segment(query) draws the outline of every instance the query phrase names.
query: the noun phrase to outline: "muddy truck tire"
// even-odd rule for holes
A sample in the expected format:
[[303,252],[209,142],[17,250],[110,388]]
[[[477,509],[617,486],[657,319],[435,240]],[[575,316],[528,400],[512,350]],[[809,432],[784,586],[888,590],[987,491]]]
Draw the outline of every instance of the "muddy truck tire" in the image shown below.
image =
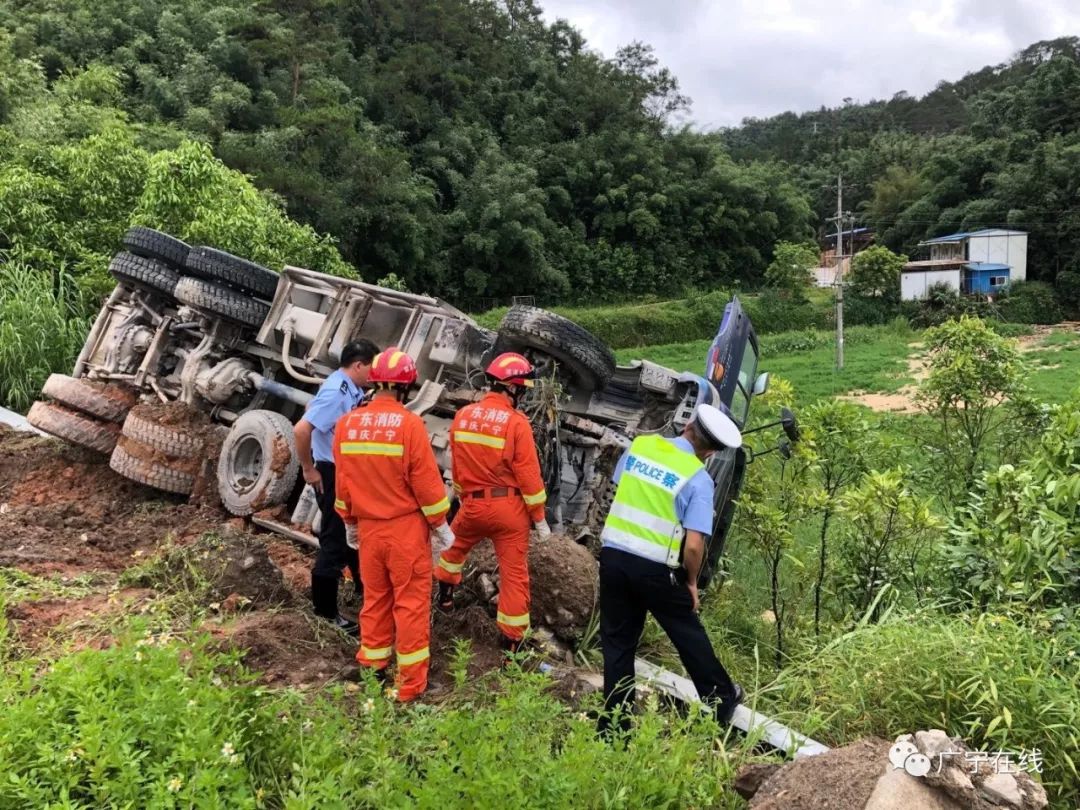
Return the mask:
[[144,417],[136,411],[128,414],[122,428],[122,435],[136,442],[173,458],[184,459],[198,458],[205,452],[206,440],[201,434],[194,432],[187,426],[176,427],[160,424]]
[[51,374],[42,388],[42,393],[45,397],[71,409],[79,411],[102,420],[113,422],[123,422],[127,414],[137,401],[137,393],[131,389],[113,384],[106,384],[60,374]]
[[163,262],[178,268],[184,267],[191,246],[181,240],[160,231],[140,226],[129,228],[122,241],[124,246],[129,252],[138,256]]
[[509,310],[500,324],[495,352],[535,349],[551,357],[568,369],[581,385],[594,389],[602,388],[611,380],[616,366],[614,355],[606,345],[581,326],[554,313],[535,307],[516,305]]
[[32,404],[26,419],[34,426],[45,432],[79,446],[105,454],[111,453],[115,447],[120,431],[120,426],[113,422],[104,422],[55,403],[39,401]]
[[191,274],[204,279],[225,284],[238,290],[250,293],[261,298],[270,299],[274,297],[279,279],[278,275],[266,267],[217,249],[206,247],[191,248],[186,261],[186,268]]
[[141,484],[163,491],[181,495],[189,495],[194,487],[195,478],[193,474],[169,466],[161,462],[138,456],[118,444],[113,451],[110,460],[110,467],[121,476]]
[[299,466],[294,443],[292,422],[281,414],[266,410],[253,410],[242,414],[231,427],[222,446],[217,469],[218,486],[222,504],[233,515],[244,516],[284,503],[292,492],[298,476]]
[[191,277],[184,277],[177,283],[175,294],[178,301],[203,312],[254,328],[260,327],[271,309],[267,303],[254,299],[249,295],[202,279]]
[[175,290],[180,277],[180,273],[159,260],[138,256],[128,252],[122,252],[113,257],[108,270],[120,283],[157,293],[163,293],[171,297],[175,295]]

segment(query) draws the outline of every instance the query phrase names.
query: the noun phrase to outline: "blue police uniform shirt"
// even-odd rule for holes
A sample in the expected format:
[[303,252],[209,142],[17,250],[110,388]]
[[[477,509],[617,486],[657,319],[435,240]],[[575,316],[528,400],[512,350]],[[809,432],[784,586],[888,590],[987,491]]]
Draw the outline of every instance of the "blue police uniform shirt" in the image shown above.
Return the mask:
[[303,418],[313,426],[311,443],[313,459],[317,462],[333,462],[333,432],[338,419],[359,405],[363,398],[363,392],[340,368],[329,376],[320,387],[315,397],[309,404]]
[[[707,536],[711,534],[713,526],[714,492],[714,482],[703,468],[696,473],[677,495],[675,504],[676,514],[684,529],[699,532]],[[689,441],[680,436],[675,438],[664,438],[681,450],[693,454],[693,448]],[[623,454],[612,477],[613,482],[618,486],[629,452],[628,448]]]

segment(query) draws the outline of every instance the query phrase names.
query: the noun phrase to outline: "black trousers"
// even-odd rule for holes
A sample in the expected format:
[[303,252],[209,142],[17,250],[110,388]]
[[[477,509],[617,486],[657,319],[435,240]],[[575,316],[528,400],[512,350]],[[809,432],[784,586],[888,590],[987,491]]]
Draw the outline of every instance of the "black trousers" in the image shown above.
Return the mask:
[[[320,529],[318,535],[320,545],[312,571],[313,592],[319,587],[320,580],[327,583],[330,579],[334,581],[333,591],[335,595],[334,614],[336,616],[336,585],[344,568],[348,567],[352,573],[354,583],[359,583],[359,563],[357,550],[349,548],[346,539],[344,522],[334,508],[335,496],[335,466],[332,462],[317,461],[316,468],[322,476],[322,496],[317,496],[321,519]],[[318,597],[313,593],[313,597],[318,601]],[[324,585],[324,590],[328,590],[328,586]]]
[[634,676],[634,660],[647,615],[651,612],[674,645],[702,701],[715,707],[721,704],[732,706],[736,694],[733,682],[717,658],[701,622],[692,609],[692,598],[685,582],[686,572],[682,569],[674,573],[667,566],[613,548],[603,548],[600,557],[600,632],[604,664],[605,713],[600,718],[599,731],[608,732],[616,718],[623,729],[629,729],[629,713],[635,699]]

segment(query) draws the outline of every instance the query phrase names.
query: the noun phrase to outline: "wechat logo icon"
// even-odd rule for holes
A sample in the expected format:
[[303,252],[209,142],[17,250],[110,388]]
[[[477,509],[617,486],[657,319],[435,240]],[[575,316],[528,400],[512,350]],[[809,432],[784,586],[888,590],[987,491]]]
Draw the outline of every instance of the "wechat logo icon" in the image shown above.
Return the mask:
[[917,777],[923,777],[927,775],[932,767],[929,757],[919,751],[912,742],[902,741],[893,745],[889,752],[889,760],[895,769],[902,769],[912,776]]

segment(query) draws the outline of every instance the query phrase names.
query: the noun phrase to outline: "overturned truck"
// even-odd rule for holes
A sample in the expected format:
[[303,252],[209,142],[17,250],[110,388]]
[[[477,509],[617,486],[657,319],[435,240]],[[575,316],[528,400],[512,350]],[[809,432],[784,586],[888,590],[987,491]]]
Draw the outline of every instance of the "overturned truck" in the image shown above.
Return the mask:
[[[407,407],[424,418],[450,494],[449,428],[456,409],[481,397],[486,363],[498,352],[515,349],[533,360],[543,381],[522,404],[533,425],[548,492],[549,523],[587,545],[594,542],[614,493],[610,476],[624,448],[638,433],[678,434],[702,401],[722,406],[742,428],[753,397],[766,389],[767,375],[757,375],[758,346],[751,322],[735,298],[726,308],[702,375],[679,373],[644,360],[618,366],[610,350],[582,327],[554,313],[528,306],[511,307],[496,332],[483,328],[463,312],[437,299],[292,267],[279,273],[211,247],[192,247],[164,233],[141,227],[130,229],[109,268],[118,283],[97,315],[71,376],[52,375],[27,417],[36,427],[68,441],[110,455],[110,465],[119,475],[184,497],[214,487],[227,511],[240,516],[277,515],[261,522],[272,527],[309,527],[316,516],[312,499],[304,496],[291,430],[322,381],[336,368],[340,350],[349,341],[364,336],[382,347],[397,345],[416,359],[422,386]],[[717,484],[713,534],[701,580],[706,585],[717,569],[747,463],[753,454],[741,448],[716,455],[707,468]],[[790,438],[796,433],[790,413],[781,420]]]

